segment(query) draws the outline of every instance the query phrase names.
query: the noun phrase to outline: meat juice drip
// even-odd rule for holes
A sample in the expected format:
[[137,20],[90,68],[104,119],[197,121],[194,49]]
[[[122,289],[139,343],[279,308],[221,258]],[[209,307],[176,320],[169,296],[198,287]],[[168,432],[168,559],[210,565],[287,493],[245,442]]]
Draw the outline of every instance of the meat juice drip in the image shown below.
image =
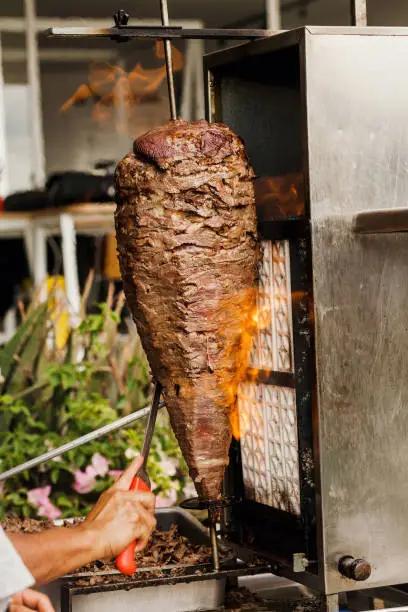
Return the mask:
[[226,125],[203,122],[190,123],[179,120],[153,130],[135,140],[134,150],[119,163],[116,172],[116,225],[119,259],[126,296],[154,376],[162,384],[172,426],[200,496],[210,500],[219,498],[231,440],[231,416],[234,412],[242,362],[242,349],[246,346],[251,317],[256,306],[256,282],[259,254],[253,182],[254,173],[249,164],[242,141]]

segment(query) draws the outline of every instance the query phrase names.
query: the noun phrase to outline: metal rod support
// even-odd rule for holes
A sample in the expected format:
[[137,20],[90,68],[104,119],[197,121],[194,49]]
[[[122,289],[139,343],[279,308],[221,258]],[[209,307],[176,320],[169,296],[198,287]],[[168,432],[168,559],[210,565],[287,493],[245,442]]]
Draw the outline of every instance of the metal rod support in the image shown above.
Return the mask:
[[275,30],[277,31],[281,29],[281,15],[280,0],[265,0],[265,4],[266,24],[267,29]]
[[2,41],[0,36],[0,169],[1,167],[0,176],[0,191],[2,198],[9,194],[9,184],[8,161],[6,142],[6,114],[4,94],[4,81],[3,68],[4,54],[2,46]]
[[[20,465],[14,467],[0,474],[0,481],[4,480],[25,471],[33,468],[71,450],[131,424],[141,419],[149,414],[151,407],[146,408],[125,416],[117,420],[61,446],[55,449],[49,451]],[[159,409],[166,404],[162,401],[159,405]]]
[[217,524],[213,523],[210,528],[211,545],[214,570],[219,572],[220,567],[219,556],[218,545],[216,531],[216,525]]
[[156,382],[153,401],[150,411],[141,452],[142,457],[143,455],[144,461],[143,468],[146,469],[149,454],[152,440],[154,432],[157,414],[160,406],[160,399],[162,392],[163,386],[158,382]]
[[30,111],[31,135],[33,183],[33,187],[43,187],[45,180],[45,154],[42,114],[40,73],[39,54],[37,36],[35,24],[36,20],[36,4],[35,0],[25,0],[26,32],[27,60],[27,75],[31,100],[30,103]]
[[367,7],[366,0],[351,0],[351,17],[352,25],[355,26],[362,27],[367,26]]
[[[171,120],[176,120],[177,116],[174,81],[172,58],[172,54],[171,43],[169,39],[165,39],[164,42],[165,60],[166,66],[170,111]],[[169,27],[169,22],[167,0],[160,0],[161,16],[163,27]]]
[[121,27],[104,28],[86,27],[54,27],[47,29],[44,33],[51,38],[84,38],[95,37],[93,38],[105,37],[112,38],[116,40],[145,39],[163,40],[172,39],[187,39],[240,40],[251,40],[269,37],[277,33],[276,31],[261,29],[216,29],[172,27],[144,27],[125,26]]

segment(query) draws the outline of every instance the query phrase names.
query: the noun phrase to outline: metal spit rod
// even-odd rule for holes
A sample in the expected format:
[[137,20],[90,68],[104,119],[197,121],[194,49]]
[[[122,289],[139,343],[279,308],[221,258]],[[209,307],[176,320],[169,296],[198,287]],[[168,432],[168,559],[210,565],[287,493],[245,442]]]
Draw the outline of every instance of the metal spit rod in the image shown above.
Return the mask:
[[[26,462],[12,468],[0,474],[0,482],[8,478],[35,467],[80,446],[133,423],[141,419],[150,413],[151,407],[146,408],[125,416],[115,421],[80,437],[57,448],[51,450]],[[159,405],[159,409],[166,404],[163,400]]]
[[210,523],[210,534],[212,557],[214,570],[217,572],[220,568],[219,551],[217,538],[216,527],[217,519],[218,517],[216,512],[210,508],[208,512],[208,515]]
[[211,545],[212,553],[212,557],[214,569],[215,571],[219,571],[220,567],[219,554],[217,539],[216,530],[216,525],[217,524],[213,523],[210,528]]
[[[169,39],[164,39],[164,47],[166,68],[170,110],[170,115],[172,120],[177,120],[177,115],[175,93],[174,79],[172,57],[171,43]],[[161,16],[163,26],[168,28],[169,22],[167,0],[160,0]]]

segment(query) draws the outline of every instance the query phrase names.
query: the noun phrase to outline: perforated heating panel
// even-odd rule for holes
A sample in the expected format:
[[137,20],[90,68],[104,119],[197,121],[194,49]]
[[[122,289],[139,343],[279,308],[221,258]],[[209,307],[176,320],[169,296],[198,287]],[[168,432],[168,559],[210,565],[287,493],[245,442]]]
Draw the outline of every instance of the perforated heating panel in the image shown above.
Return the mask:
[[[295,514],[300,514],[300,495],[296,403],[296,391],[292,388],[265,384],[253,381],[241,383],[238,401],[240,424],[242,463],[244,483],[247,498]],[[260,265],[260,271],[258,305],[260,325],[255,339],[249,368],[270,372],[293,372],[293,342],[291,301],[289,241],[263,241],[263,256]]]
[[293,355],[290,274],[289,245],[288,241],[262,241],[262,258],[259,270],[259,289],[258,298],[259,326],[258,335],[254,342],[253,351],[250,362],[250,366],[261,370],[287,372],[293,372]]

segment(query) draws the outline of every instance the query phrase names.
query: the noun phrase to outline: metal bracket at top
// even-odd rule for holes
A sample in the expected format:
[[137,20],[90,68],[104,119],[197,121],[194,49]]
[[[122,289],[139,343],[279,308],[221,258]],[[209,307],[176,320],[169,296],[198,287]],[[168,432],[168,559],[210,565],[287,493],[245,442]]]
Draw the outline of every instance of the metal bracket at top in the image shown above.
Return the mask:
[[133,26],[125,25],[108,28],[82,27],[52,27],[45,31],[46,36],[54,38],[87,38],[91,37],[98,38],[103,37],[110,38],[117,41],[124,41],[134,39],[154,39],[158,40],[181,39],[251,40],[269,37],[277,33],[277,31],[261,29],[204,29],[199,28],[191,29],[174,26],[164,27],[166,26]]

